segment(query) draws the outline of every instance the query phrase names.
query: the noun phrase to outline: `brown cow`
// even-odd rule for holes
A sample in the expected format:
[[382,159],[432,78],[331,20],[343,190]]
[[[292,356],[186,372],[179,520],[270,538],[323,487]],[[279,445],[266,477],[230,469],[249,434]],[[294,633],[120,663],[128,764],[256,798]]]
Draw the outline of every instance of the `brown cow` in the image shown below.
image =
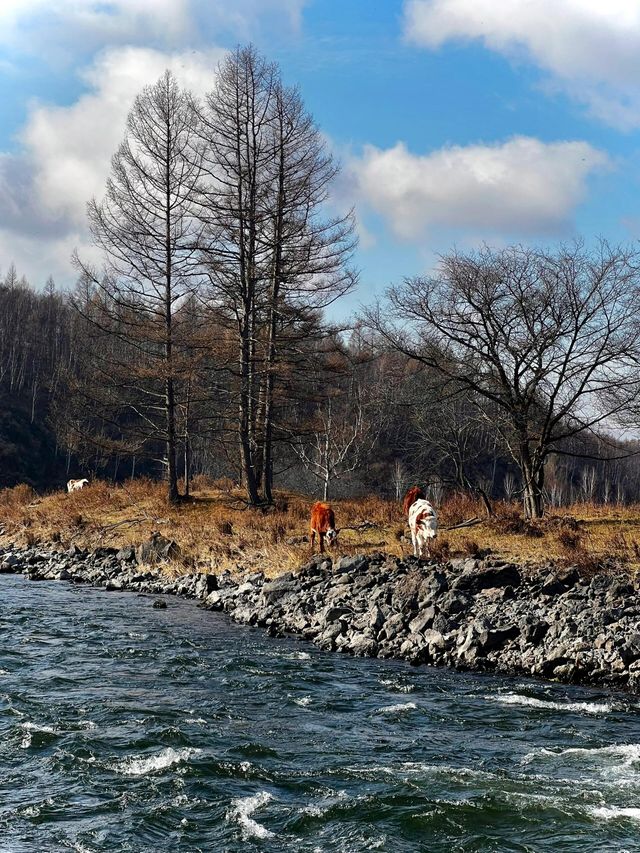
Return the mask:
[[329,546],[335,542],[338,532],[335,527],[335,519],[333,510],[329,503],[318,501],[312,507],[311,513],[310,532],[311,550],[313,554],[315,543],[316,533],[319,538],[320,553],[324,553],[324,539],[326,536]]
[[411,505],[417,500],[422,499],[426,499],[426,495],[422,488],[413,485],[407,492],[403,501],[403,512],[408,516]]

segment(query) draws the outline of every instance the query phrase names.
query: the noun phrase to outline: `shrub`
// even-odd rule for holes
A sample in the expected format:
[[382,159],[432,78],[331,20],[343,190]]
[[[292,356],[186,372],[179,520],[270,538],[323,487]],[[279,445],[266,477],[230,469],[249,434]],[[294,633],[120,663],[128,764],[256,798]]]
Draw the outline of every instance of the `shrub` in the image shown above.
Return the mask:
[[30,503],[37,496],[34,491],[28,484],[20,484],[13,487],[0,490],[0,506],[6,507],[25,506]]
[[561,529],[557,535],[557,541],[564,551],[571,552],[575,552],[583,548],[582,536],[581,536],[580,532],[568,529]]
[[463,552],[471,556],[475,557],[479,555],[481,551],[481,549],[477,541],[473,539],[466,538],[462,540],[461,545]]

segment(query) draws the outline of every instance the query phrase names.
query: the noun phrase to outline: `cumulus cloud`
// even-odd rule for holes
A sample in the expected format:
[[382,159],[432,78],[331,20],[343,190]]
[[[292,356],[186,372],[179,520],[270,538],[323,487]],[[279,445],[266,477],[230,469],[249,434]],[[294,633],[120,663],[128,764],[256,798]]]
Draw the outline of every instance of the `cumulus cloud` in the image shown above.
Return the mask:
[[402,142],[386,150],[367,145],[362,156],[351,160],[350,174],[360,198],[387,221],[396,235],[405,239],[420,238],[431,227],[441,226],[472,230],[480,234],[545,235],[560,233],[568,227],[575,209],[585,196],[587,178],[592,172],[609,167],[607,156],[583,141],[546,143],[530,137],[516,137],[501,144],[448,147],[422,156],[411,153]]
[[144,86],[155,82],[167,67],[173,71],[179,83],[199,95],[213,87],[215,66],[224,53],[220,50],[171,54],[145,48],[123,47],[103,51],[83,74],[87,87],[86,93],[68,107],[34,103],[20,135],[21,149],[17,154],[0,154],[0,246],[4,247],[3,257],[21,262],[28,277],[43,278],[45,263],[58,275],[70,274],[70,255],[76,245],[85,241],[86,203],[94,195],[99,197],[103,192],[111,158],[124,135],[126,117],[135,97]]
[[84,75],[91,89],[69,107],[42,105],[33,109],[21,136],[30,162],[35,194],[46,210],[56,217],[63,216],[77,225],[84,221],[86,200],[93,195],[100,195],[108,172],[111,157],[123,137],[126,117],[136,95],[144,85],[155,82],[167,67],[171,69],[180,83],[196,93],[201,93],[212,87],[214,68],[223,51],[206,54],[195,53],[167,55],[153,50],[129,47],[104,51]]
[[529,59],[548,73],[554,84],[585,104],[596,117],[626,129],[640,126],[640,92],[636,84],[640,74],[640,4],[631,0],[489,0],[406,0],[404,8],[405,34],[415,43],[434,49],[451,40],[480,40],[488,48],[506,56]]

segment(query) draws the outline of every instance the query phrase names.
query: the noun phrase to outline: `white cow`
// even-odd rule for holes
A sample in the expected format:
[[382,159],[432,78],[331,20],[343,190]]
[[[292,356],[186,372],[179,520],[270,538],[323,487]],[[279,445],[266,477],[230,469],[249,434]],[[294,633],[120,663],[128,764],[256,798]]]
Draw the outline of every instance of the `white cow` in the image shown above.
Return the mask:
[[80,490],[84,488],[89,483],[88,479],[84,478],[83,479],[73,480],[69,480],[67,484],[67,491],[70,493],[74,491]]
[[419,499],[411,504],[409,511],[409,523],[414,551],[415,557],[423,557],[425,550],[427,557],[429,554],[429,540],[433,539],[437,534],[438,525],[436,513],[433,507],[429,501],[425,499]]

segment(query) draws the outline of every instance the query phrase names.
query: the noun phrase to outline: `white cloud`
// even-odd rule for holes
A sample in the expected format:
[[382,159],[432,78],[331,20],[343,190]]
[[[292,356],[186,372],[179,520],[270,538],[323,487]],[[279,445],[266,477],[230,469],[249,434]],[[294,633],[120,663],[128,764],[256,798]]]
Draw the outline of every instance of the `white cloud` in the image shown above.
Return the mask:
[[189,45],[210,41],[212,36],[224,31],[243,39],[251,35],[266,19],[274,18],[295,29],[299,26],[302,9],[306,0],[107,0],[0,0],[0,42],[27,51],[45,52],[48,57],[62,58],[61,50],[71,48],[73,54],[119,44],[156,43],[173,50]]
[[351,159],[350,172],[359,197],[386,220],[397,235],[408,240],[419,238],[430,228],[442,226],[471,230],[481,234],[538,235],[560,233],[568,227],[575,209],[585,196],[587,179],[590,174],[609,165],[607,156],[586,143],[578,141],[547,143],[528,137],[516,137],[501,144],[448,147],[422,156],[411,153],[401,141],[386,151],[367,145],[362,157]]
[[70,106],[57,106],[35,103],[31,107],[28,119],[20,135],[22,150],[16,155],[0,154],[0,242],[3,264],[14,259],[21,270],[36,281],[45,279],[47,268],[59,277],[71,275],[70,255],[76,245],[86,241],[86,203],[93,196],[102,196],[112,157],[124,135],[126,117],[135,97],[144,86],[155,82],[168,67],[172,70],[180,84],[200,95],[213,86],[215,66],[224,53],[220,48],[206,53],[192,51],[175,55],[143,48],[125,47],[103,51],[83,74],[89,90]]
[[168,66],[182,85],[198,93],[212,87],[215,66],[225,51],[215,45],[247,40],[265,28],[298,29],[306,0],[0,0],[0,45],[7,57],[0,57],[1,67],[19,77],[34,56],[59,72],[79,74],[87,89],[73,104],[62,106],[34,101],[29,106],[27,122],[13,136],[22,146],[16,153],[0,152],[0,265],[6,267],[12,261],[36,283],[45,280],[48,273],[67,282],[74,276],[69,259],[74,246],[82,246],[87,257],[85,208],[89,197],[102,194],[112,155],[123,137],[126,114],[143,85],[155,82]]
[[199,94],[212,87],[215,67],[224,52],[176,54],[170,55],[148,49],[130,47],[109,50],[100,55],[84,76],[91,88],[73,104],[67,107],[42,105],[34,107],[21,135],[32,169],[34,187],[38,200],[52,216],[63,216],[78,225],[84,222],[86,202],[92,195],[101,195],[109,168],[110,159],[123,137],[126,117],[136,95],[145,85],[155,82],[166,68],[170,68],[180,83]]
[[640,73],[640,4],[635,0],[498,0],[405,0],[405,34],[413,42],[434,49],[451,40],[481,40],[487,48],[507,56],[529,59],[549,74],[555,85],[588,106],[592,113],[602,120],[623,128],[640,127],[640,92],[637,85]]

